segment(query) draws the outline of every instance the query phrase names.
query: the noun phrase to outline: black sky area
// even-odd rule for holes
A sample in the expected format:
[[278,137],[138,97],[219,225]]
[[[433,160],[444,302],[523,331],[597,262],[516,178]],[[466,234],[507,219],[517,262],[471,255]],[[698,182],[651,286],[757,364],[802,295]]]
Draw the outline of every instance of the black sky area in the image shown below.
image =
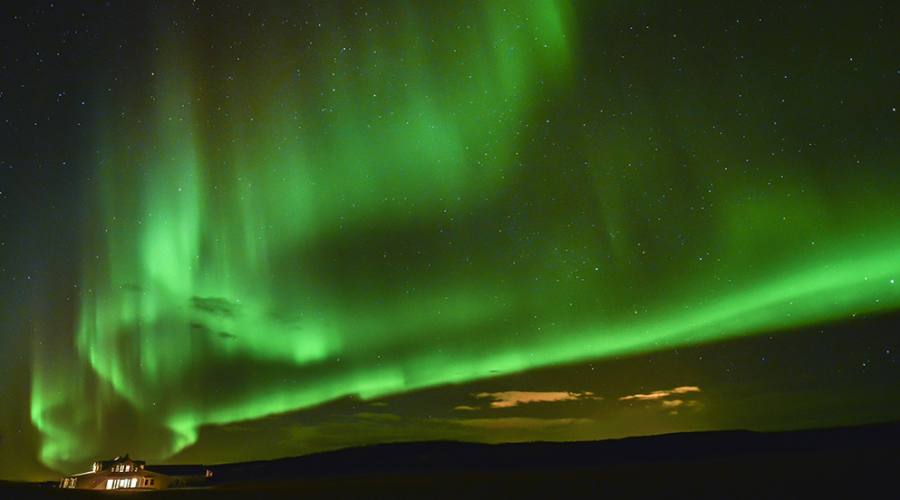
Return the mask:
[[[447,439],[482,442],[567,441],[720,429],[785,430],[896,421],[900,414],[900,142],[900,43],[897,2],[457,2],[125,2],[38,1],[6,6],[0,16],[0,479],[39,480],[87,469],[92,460],[127,452],[161,463],[219,463],[280,457],[381,442]],[[722,315],[704,324],[692,311]]]

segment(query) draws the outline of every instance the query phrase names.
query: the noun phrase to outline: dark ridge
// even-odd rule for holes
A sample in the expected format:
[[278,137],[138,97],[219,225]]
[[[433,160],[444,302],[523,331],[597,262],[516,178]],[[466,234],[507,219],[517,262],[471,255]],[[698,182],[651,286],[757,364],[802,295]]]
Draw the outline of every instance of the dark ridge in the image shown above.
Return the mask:
[[202,465],[146,465],[144,469],[151,471],[167,475],[188,476],[194,475],[203,476],[208,468]]
[[[206,488],[186,488],[138,493],[143,498],[268,498],[738,498],[896,498],[894,479],[900,465],[900,422],[852,427],[781,432],[723,431],[672,434],[588,442],[539,442],[494,445],[446,441],[382,444],[273,460],[203,466],[147,466],[162,473],[194,473],[210,469],[215,474]],[[111,493],[54,489],[52,484],[0,483],[0,498],[108,498]]]
[[847,456],[862,453],[900,450],[900,422],[865,426],[778,432],[757,432],[740,430],[680,433],[599,441],[490,444],[444,441],[394,443],[344,449],[290,458],[208,466],[215,474],[216,482],[237,482],[257,480],[281,480],[317,477],[378,474],[476,471],[555,470],[579,468],[636,466],[649,464],[699,462],[730,460],[767,455],[790,456],[843,453]]

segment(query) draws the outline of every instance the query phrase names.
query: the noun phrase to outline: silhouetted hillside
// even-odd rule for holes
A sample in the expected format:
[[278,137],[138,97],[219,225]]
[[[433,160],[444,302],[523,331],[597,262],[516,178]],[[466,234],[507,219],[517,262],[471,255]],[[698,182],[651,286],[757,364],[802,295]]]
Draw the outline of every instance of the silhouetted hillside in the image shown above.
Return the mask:
[[[491,445],[456,442],[427,442],[384,444],[274,460],[207,466],[216,473],[208,489],[143,493],[155,497],[244,497],[254,494],[288,497],[432,498],[437,497],[557,497],[561,496],[770,498],[777,497],[853,497],[884,496],[876,493],[879,486],[893,488],[892,481],[900,462],[900,423],[855,427],[768,433],[741,431],[686,433],[590,442],[544,442]],[[34,487],[8,484],[1,486],[10,498],[28,494],[74,497],[96,497],[90,492],[55,491]]]
[[600,441],[511,443],[494,445],[449,441],[382,444],[275,460],[210,466],[220,481],[241,481],[255,479],[294,479],[302,477],[444,471],[489,470],[567,469],[575,467],[617,466],[658,463],[721,460],[755,456],[761,454],[790,455],[870,452],[883,448],[888,441],[900,447],[900,423],[859,427],[768,433],[745,431],[730,431],[683,433]]

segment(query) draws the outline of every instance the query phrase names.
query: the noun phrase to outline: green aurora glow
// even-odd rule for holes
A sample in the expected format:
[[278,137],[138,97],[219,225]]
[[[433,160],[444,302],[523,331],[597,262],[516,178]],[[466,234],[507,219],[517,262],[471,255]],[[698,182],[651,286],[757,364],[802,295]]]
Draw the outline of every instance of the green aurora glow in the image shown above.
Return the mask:
[[[393,22],[373,30],[361,16],[334,31],[335,19],[298,29],[251,30],[228,52],[225,33],[205,33],[216,42],[203,45],[193,34],[159,36],[151,85],[110,101],[107,115],[97,118],[96,180],[85,195],[91,214],[83,251],[81,302],[74,347],[61,353],[35,347],[30,417],[43,436],[41,461],[55,467],[93,459],[111,422],[108,408],[127,406],[138,418],[144,455],[168,456],[195,442],[200,426],[235,422],[308,407],[351,394],[367,399],[428,387],[514,373],[542,366],[666,349],[898,308],[900,297],[900,208],[896,178],[879,174],[898,158],[873,154],[863,172],[842,172],[846,158],[834,157],[834,171],[816,178],[827,158],[765,153],[748,162],[744,143],[707,136],[692,137],[652,126],[653,110],[639,108],[615,118],[574,102],[600,102],[617,91],[611,83],[585,87],[583,75],[598,69],[584,67],[576,9],[560,0],[445,7],[406,5],[391,11]],[[706,120],[737,129],[736,120],[712,109],[714,98],[670,96],[690,128]],[[778,132],[759,129],[755,144],[775,143]],[[128,120],[111,110],[127,109]]]

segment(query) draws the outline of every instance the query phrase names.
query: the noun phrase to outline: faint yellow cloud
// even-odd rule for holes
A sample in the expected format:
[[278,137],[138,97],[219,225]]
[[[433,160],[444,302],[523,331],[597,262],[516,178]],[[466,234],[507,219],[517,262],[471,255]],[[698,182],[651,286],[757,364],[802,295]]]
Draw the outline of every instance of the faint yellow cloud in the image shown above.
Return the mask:
[[554,402],[569,401],[587,399],[601,399],[591,392],[547,391],[503,391],[501,392],[485,392],[476,394],[475,397],[481,399],[493,399],[490,403],[490,408],[509,408],[524,404],[542,402]]
[[640,393],[631,395],[623,396],[618,399],[621,401],[627,401],[631,400],[646,401],[658,400],[666,398],[672,395],[698,392],[702,392],[700,388],[696,386],[681,386],[666,390],[656,390],[649,393]]

